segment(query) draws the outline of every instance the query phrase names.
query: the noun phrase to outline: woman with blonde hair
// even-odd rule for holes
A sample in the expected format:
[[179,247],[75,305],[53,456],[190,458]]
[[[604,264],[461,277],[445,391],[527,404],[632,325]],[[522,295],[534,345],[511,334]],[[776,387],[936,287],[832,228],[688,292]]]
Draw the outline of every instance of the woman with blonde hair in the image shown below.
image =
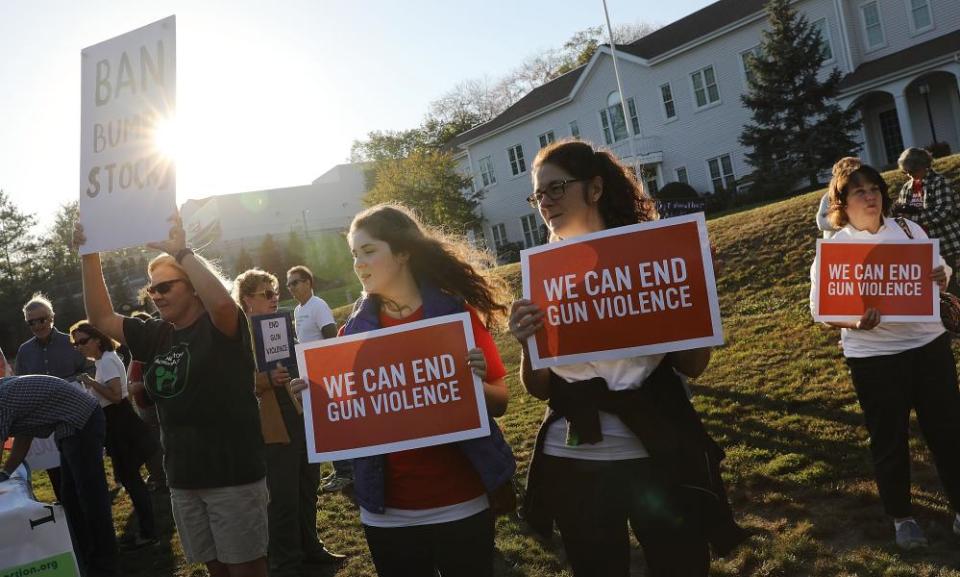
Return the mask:
[[[259,399],[261,427],[266,447],[267,485],[270,496],[268,508],[268,562],[271,577],[299,577],[306,567],[342,562],[346,557],[327,550],[317,534],[317,493],[320,481],[319,465],[308,462],[303,410],[299,400],[291,390],[291,386],[297,386],[297,379],[292,381],[286,368],[279,363],[273,367],[258,367],[256,378],[256,393]],[[271,273],[256,268],[242,272],[233,282],[233,297],[248,316],[277,313],[279,300],[279,280]]]
[[[164,465],[171,494],[173,514],[188,563],[205,563],[212,577],[265,577],[267,573],[267,496],[264,448],[254,387],[255,363],[247,317],[232,298],[212,265],[187,247],[182,222],[175,215],[168,240],[147,245],[164,253],[149,262],[147,291],[159,311],[160,319],[140,320],[115,313],[104,281],[99,253],[86,254],[81,258],[86,312],[90,322],[108,336],[128,345],[135,358],[147,364],[143,380],[148,393],[157,403],[165,451]],[[86,241],[79,224],[73,240],[78,247]]]

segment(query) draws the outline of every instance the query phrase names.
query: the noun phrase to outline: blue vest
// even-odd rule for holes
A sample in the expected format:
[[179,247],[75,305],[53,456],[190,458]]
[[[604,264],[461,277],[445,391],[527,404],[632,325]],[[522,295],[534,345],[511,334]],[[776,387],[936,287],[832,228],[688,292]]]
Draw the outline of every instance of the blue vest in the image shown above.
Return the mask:
[[[513,454],[496,422],[490,417],[490,436],[458,442],[456,446],[463,452],[479,475],[486,490],[490,493],[511,480],[516,470],[516,462]],[[358,504],[370,512],[381,514],[385,511],[385,475],[386,457],[381,455],[353,459],[355,497]],[[381,328],[379,298],[364,295],[357,301],[352,314],[345,324],[343,333],[347,335],[361,333]],[[424,318],[433,318],[466,311],[462,300],[449,295],[426,283],[420,282],[420,291],[423,302]]]

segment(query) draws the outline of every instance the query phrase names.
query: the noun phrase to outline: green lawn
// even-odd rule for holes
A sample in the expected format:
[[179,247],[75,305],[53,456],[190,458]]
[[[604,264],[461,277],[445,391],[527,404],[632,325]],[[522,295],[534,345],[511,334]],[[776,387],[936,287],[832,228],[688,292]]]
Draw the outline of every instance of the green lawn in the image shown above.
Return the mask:
[[[726,343],[716,351],[708,371],[694,384],[695,402],[709,429],[728,451],[725,469],[738,519],[753,533],[749,543],[727,559],[714,562],[714,576],[883,576],[960,577],[960,542],[950,534],[948,508],[923,443],[914,438],[914,496],[918,517],[932,541],[929,550],[905,555],[892,546],[892,524],[884,518],[871,475],[866,438],[855,396],[837,346],[838,332],[813,324],[808,311],[808,273],[818,234],[813,218],[822,192],[816,192],[708,221],[709,232],[724,264],[718,280]],[[558,540],[542,544],[513,517],[498,520],[497,575],[542,577],[567,574]],[[519,460],[517,481],[522,485],[536,430],[544,410],[543,403],[525,395],[516,378],[519,348],[507,334],[498,336],[498,346],[510,371],[511,405],[500,422]],[[336,576],[362,576],[374,574],[355,509],[343,496],[321,496],[320,530],[329,547],[352,555]],[[124,575],[205,575],[203,568],[184,567],[166,501],[156,498],[165,535],[162,546],[123,556]],[[116,500],[115,519],[118,529],[128,526],[129,501],[123,494]],[[938,167],[956,180],[960,175],[960,155],[939,161]],[[517,289],[519,274],[517,264],[500,269]],[[51,498],[44,476],[39,497]],[[904,177],[889,172],[890,185],[898,185]],[[336,310],[339,321],[348,313],[348,306]]]

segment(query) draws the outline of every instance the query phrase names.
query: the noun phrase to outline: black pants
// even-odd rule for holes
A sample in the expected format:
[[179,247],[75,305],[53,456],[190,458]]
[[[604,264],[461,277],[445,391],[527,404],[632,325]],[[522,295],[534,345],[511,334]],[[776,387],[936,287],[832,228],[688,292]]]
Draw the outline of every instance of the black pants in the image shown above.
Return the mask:
[[951,505],[955,511],[960,511],[960,396],[955,363],[948,336],[944,334],[929,344],[897,354],[863,358],[848,358],[847,362],[870,436],[870,447],[878,489],[886,513],[894,517],[911,516],[910,481],[909,422],[911,409],[915,410],[922,433],[932,454],[942,483]]
[[493,577],[494,529],[494,518],[489,509],[468,518],[448,523],[396,528],[382,528],[363,525],[367,541],[379,577],[435,577],[438,571],[441,577]]
[[549,495],[566,553],[576,577],[606,576],[625,577],[630,574],[630,552],[628,521],[644,551],[650,577],[690,577],[707,576],[710,564],[709,547],[700,530],[699,517],[694,507],[685,505],[679,494],[664,483],[649,459],[614,461],[593,461],[563,458],[542,455],[543,476],[552,480]]
[[303,563],[324,556],[324,545],[317,534],[317,494],[320,478],[319,465],[308,462],[303,419],[289,403],[281,403],[282,416],[290,438],[290,444],[266,444],[267,484],[270,496],[268,507],[268,562],[271,577],[297,577],[301,575]]
[[113,575],[116,570],[116,544],[110,503],[102,459],[105,434],[105,420],[102,410],[97,407],[83,428],[75,434],[60,440],[58,444],[61,457],[61,486],[62,502],[76,545],[75,549],[82,564],[86,566],[88,575]]

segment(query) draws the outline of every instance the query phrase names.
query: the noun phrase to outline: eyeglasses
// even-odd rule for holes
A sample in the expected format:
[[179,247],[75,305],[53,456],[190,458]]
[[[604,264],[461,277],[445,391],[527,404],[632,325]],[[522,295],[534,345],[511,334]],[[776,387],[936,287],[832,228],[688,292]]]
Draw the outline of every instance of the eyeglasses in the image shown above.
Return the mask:
[[38,317],[40,318],[30,319],[26,320],[26,323],[30,326],[37,326],[45,324],[50,320],[50,317]]
[[547,185],[546,189],[534,190],[533,194],[526,198],[527,202],[535,208],[539,206],[544,196],[548,197],[554,201],[564,198],[566,185],[570,183],[588,180],[589,179],[566,179],[552,182]]
[[78,347],[86,344],[93,338],[91,337],[85,337],[87,338],[78,339],[74,339],[73,341],[73,345],[74,347]]
[[303,279],[293,279],[286,284],[287,289],[291,289],[296,286],[300,283],[306,281]]
[[279,297],[280,293],[276,291],[270,289],[266,289],[266,290],[258,292],[252,293],[252,296],[256,296],[263,295],[267,300],[271,300],[275,298],[275,297]]
[[156,294],[162,295],[168,293],[171,289],[174,284],[178,282],[187,282],[183,279],[173,279],[171,280],[162,282],[146,287],[147,293],[151,295]]

